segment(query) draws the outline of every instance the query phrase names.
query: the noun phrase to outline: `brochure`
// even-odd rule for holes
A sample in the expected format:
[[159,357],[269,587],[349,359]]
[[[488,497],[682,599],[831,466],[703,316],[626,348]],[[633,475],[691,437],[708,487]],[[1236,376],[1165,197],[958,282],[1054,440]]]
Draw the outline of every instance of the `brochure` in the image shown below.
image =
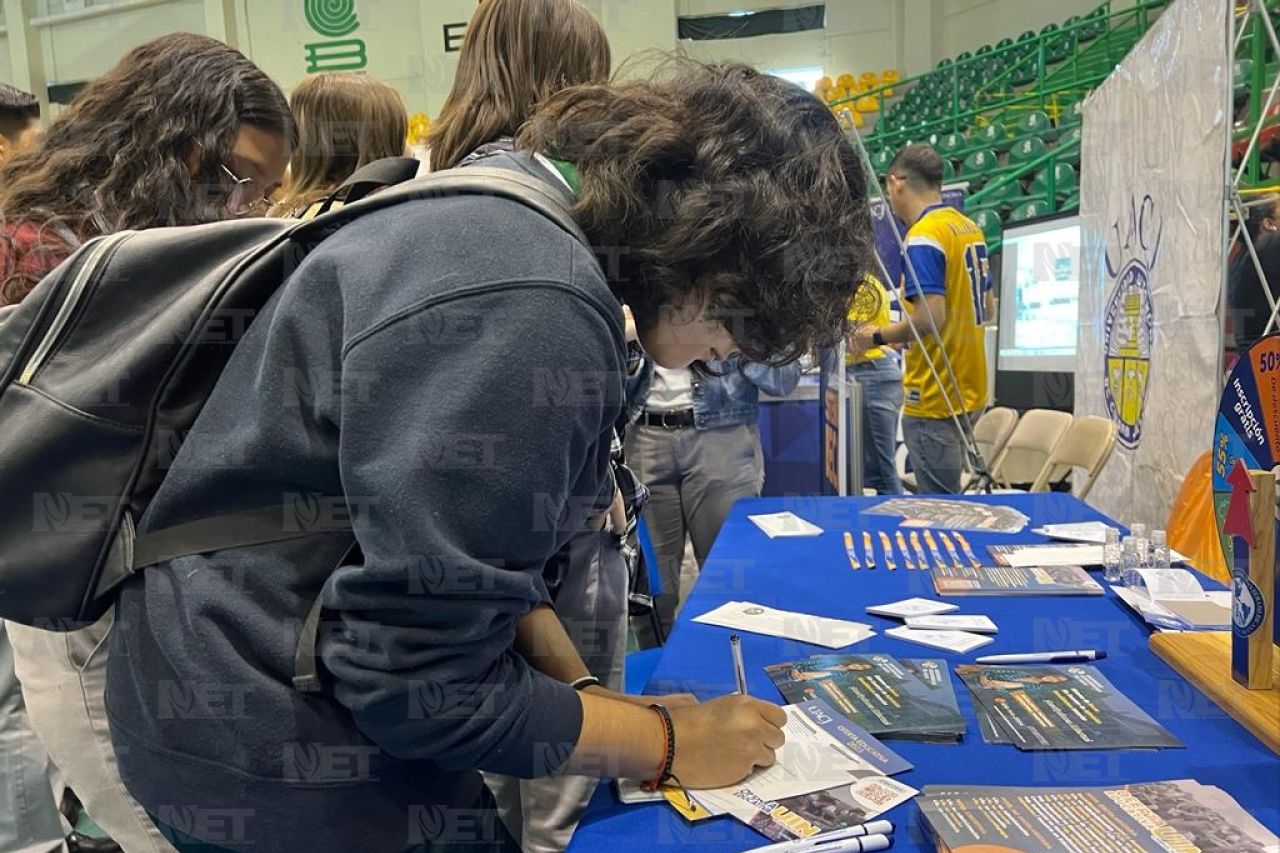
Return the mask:
[[1103,595],[1103,589],[1079,565],[1029,568],[1008,568],[940,567],[932,572],[935,591],[942,596],[1020,596]]
[[975,703],[983,707],[1010,742],[1023,750],[1158,748],[1181,747],[1182,743],[1107,681],[1097,668],[1089,665],[1036,665],[1014,666],[965,664],[956,667],[956,672],[972,693]]
[[826,830],[859,824],[913,797],[918,791],[886,777],[912,768],[910,764],[851,721],[838,714],[825,702],[818,700],[785,707],[787,743],[777,751],[777,761],[772,767],[759,769],[741,783],[723,788],[692,792],[691,797],[711,815],[730,814],[776,841],[805,838]]
[[1280,853],[1280,841],[1222,790],[1189,779],[1106,787],[1055,788],[927,785],[918,800],[925,823],[942,851],[981,850],[990,853],[1097,853],[1108,849],[1130,853],[1169,853],[1173,851],[1199,851],[1203,853]]
[[908,665],[888,654],[839,656],[821,655],[794,662],[769,666],[764,668],[789,703],[800,703],[819,698],[827,701],[836,711],[874,735],[886,738],[952,742],[959,739],[966,727],[958,708],[953,691],[942,691],[913,674]]
[[867,624],[775,609],[750,602],[733,601],[725,604],[693,619],[693,621],[753,633],[780,637],[832,648],[841,648],[862,641],[875,634],[874,630]]
[[903,517],[902,527],[912,527],[1014,534],[1021,532],[1029,521],[1027,516],[1011,507],[977,502],[929,498],[893,498],[867,510],[867,514]]

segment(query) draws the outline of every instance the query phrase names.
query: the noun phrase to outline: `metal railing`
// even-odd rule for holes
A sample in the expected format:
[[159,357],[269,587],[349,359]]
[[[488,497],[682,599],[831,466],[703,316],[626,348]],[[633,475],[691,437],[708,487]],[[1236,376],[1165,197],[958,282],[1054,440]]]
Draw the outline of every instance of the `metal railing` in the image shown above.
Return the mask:
[[[855,109],[860,99],[875,98],[878,116],[870,136],[883,147],[894,146],[935,133],[958,132],[974,124],[981,124],[990,113],[1031,106],[1058,114],[1062,95],[1080,96],[1101,82],[1151,24],[1153,10],[1168,4],[1168,0],[1141,0],[1128,9],[1113,11],[1108,0],[1074,23],[942,65],[924,74],[902,80],[832,102],[833,110],[847,105]],[[946,116],[913,123],[899,129],[888,129],[886,119],[893,97],[922,85],[936,85],[935,81],[950,81],[951,103]],[[1006,67],[992,79],[983,82],[967,95],[962,95],[962,77],[982,74],[993,60],[1008,59]],[[1067,57],[1053,69],[1049,51],[1063,39],[1071,40]],[[1097,38],[1084,38],[1089,30],[1102,28]],[[1018,85],[1030,86],[1025,91],[1015,91]],[[1096,69],[1086,64],[1098,58]],[[1035,72],[1028,78],[1024,73],[1033,68]]]

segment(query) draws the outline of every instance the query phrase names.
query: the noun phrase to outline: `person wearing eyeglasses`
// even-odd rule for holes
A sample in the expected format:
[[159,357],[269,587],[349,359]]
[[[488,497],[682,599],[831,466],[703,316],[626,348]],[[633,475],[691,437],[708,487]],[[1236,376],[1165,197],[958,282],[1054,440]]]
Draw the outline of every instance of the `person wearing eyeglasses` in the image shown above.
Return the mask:
[[[49,272],[87,240],[120,230],[196,224],[266,213],[267,198],[280,186],[294,140],[294,122],[283,92],[259,69],[235,49],[203,36],[176,33],[134,48],[112,69],[86,87],[31,148],[16,154],[0,172],[0,318],[30,293]],[[129,853],[173,850],[123,788],[105,723],[106,638],[114,620],[111,612],[96,625],[65,635],[8,623],[14,664],[31,725],[93,820]],[[78,840],[69,849],[119,849]],[[0,766],[11,767],[4,740],[0,737]]]

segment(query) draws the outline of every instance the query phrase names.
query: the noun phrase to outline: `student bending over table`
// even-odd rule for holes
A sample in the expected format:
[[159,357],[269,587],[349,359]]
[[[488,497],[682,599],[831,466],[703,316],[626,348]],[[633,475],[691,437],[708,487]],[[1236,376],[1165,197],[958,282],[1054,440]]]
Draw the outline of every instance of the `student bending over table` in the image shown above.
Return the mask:
[[[555,192],[569,192],[532,152],[571,166],[581,182],[574,215],[595,246],[611,247],[608,278],[593,254],[543,216],[509,200],[475,195],[421,199],[361,217],[316,248],[268,304],[239,344],[140,526],[145,530],[288,501],[288,495],[336,495],[354,510],[359,553],[344,561],[346,537],[333,534],[180,558],[139,573],[120,596],[108,688],[112,732],[126,786],[182,850],[512,850],[476,769],[527,777],[563,773],[651,780],[673,776],[692,789],[730,784],[774,760],[785,716],[775,705],[742,695],[650,709],[653,699],[569,686],[588,674],[550,605],[542,573],[545,562],[613,500],[609,439],[622,406],[625,353],[622,302],[633,310],[640,339],[656,363],[677,369],[724,352],[777,364],[833,344],[847,333],[848,281],[862,281],[871,260],[866,185],[855,154],[829,110],[801,88],[742,66],[679,62],[664,79],[569,88],[543,103],[517,139],[517,150],[485,162],[535,175]],[[326,610],[318,647],[323,691],[303,694],[292,686],[300,625],[318,594]],[[223,713],[173,713],[174,683],[222,698]],[[289,405],[286,378],[299,372],[322,377],[306,405]],[[483,443],[480,455],[442,453],[462,438]]]

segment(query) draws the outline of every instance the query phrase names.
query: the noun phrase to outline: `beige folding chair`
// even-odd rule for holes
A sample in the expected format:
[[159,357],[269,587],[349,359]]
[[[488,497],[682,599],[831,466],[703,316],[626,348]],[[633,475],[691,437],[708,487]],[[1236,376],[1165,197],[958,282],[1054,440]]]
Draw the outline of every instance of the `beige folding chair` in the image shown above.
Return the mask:
[[[995,407],[984,413],[973,427],[974,440],[989,473],[993,470],[993,466],[1008,442],[1019,420],[1019,416],[1015,410],[1004,407]],[[974,478],[973,471],[966,471],[963,478],[963,489],[967,489]]]
[[1114,423],[1109,419],[1093,416],[1076,419],[1053,449],[1031,488],[1033,492],[1048,491],[1051,484],[1059,482],[1076,468],[1084,469],[1087,473],[1085,480],[1076,494],[1082,499],[1086,497],[1112,455],[1116,443],[1117,431]]
[[1035,483],[1054,449],[1072,424],[1073,416],[1068,413],[1034,408],[1024,414],[1013,431],[992,470],[993,475],[997,482],[1006,487],[1012,484]]

